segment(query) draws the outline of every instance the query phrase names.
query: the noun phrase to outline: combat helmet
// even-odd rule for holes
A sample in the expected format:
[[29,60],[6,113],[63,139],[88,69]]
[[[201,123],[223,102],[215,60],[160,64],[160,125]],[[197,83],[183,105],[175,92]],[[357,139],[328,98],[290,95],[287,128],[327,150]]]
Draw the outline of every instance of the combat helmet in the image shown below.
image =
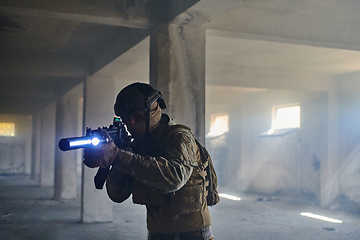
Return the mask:
[[148,84],[144,83],[137,82],[129,85],[122,89],[117,96],[114,106],[114,111],[115,115],[120,116],[124,113],[129,113],[137,111],[144,111],[147,113],[146,128],[146,136],[149,132],[150,108],[154,102],[158,102],[160,108],[165,110],[166,105],[161,92],[154,88]]

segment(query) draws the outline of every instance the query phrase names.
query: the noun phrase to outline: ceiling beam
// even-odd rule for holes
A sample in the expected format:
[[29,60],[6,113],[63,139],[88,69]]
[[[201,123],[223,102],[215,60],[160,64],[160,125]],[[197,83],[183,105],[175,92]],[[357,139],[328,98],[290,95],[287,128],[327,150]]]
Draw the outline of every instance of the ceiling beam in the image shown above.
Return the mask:
[[150,18],[152,22],[157,22],[168,23],[180,14],[182,13],[191,7],[196,3],[200,1],[201,0],[153,0],[151,1],[150,14]]
[[73,0],[52,1],[44,0],[31,1],[21,0],[4,0],[0,2],[0,11],[4,13],[26,16],[51,18],[65,20],[119,26],[137,28],[147,28],[151,26],[148,19],[149,11],[148,0],[126,1],[128,0],[94,0],[90,2],[89,1]]
[[184,25],[182,24],[190,25],[196,27],[200,26],[207,23],[213,19],[230,10],[238,6],[241,1],[237,0],[202,0],[198,1],[192,1],[193,5],[187,10],[177,14],[172,21],[173,24]]
[[47,0],[28,1],[24,0],[3,0],[0,4],[0,11],[4,13],[25,16],[51,18],[55,19],[89,23],[119,26],[133,28],[140,28],[144,29],[154,26],[156,22],[168,23],[174,19],[173,23],[178,24],[190,24],[199,26],[207,22],[239,4],[237,0],[158,0],[94,0],[90,3],[85,1],[75,0],[52,1],[50,5]]
[[216,86],[219,85],[219,79],[221,79],[221,86],[230,86],[247,88],[276,89],[298,90],[321,91],[329,91],[329,78],[325,75],[317,73],[302,71],[281,71],[276,69],[254,68],[242,68],[226,67],[218,68],[215,66],[211,66],[206,74],[206,85]]
[[0,112],[4,114],[32,114],[43,109],[62,95],[73,88],[84,80],[84,78],[47,77],[10,75],[0,75]]
[[48,97],[52,98],[67,91],[84,80],[84,78],[77,78],[55,77],[38,76],[22,75],[0,75],[0,96],[5,97],[13,96],[32,97]]
[[86,76],[89,72],[89,58],[80,56],[64,55],[56,54],[34,53],[3,52],[0,55],[0,72],[6,74],[24,74],[39,75],[52,76],[75,77],[79,77]]
[[54,98],[48,97],[31,97],[33,98],[19,96],[5,97],[0,96],[0,100],[2,103],[0,107],[0,112],[3,114],[17,113],[20,114],[24,113],[25,114],[31,114],[35,111],[37,111],[41,110],[45,107],[52,101],[54,101]]
[[39,111],[40,111],[53,101],[56,99],[53,97],[23,97],[20,95],[18,96],[10,96],[12,97],[6,96],[0,96],[0,113],[3,114],[29,114],[31,115]]
[[114,38],[112,38],[110,42],[103,47],[99,52],[92,57],[91,71],[91,75],[97,72],[107,65],[126,52],[137,44],[144,40],[145,38],[149,36],[150,32],[149,30],[143,29],[126,28],[122,28],[117,34]]
[[315,1],[307,0],[291,3],[287,0],[279,0],[257,1],[239,1],[238,7],[232,9],[205,25],[209,29],[213,29],[231,32],[235,35],[239,33],[246,38],[252,38],[289,43],[353,50],[359,51],[360,47],[359,40],[360,36],[360,32],[357,30],[360,22],[360,16],[357,12],[360,7],[360,1],[346,1],[346,3],[334,0],[319,0]]

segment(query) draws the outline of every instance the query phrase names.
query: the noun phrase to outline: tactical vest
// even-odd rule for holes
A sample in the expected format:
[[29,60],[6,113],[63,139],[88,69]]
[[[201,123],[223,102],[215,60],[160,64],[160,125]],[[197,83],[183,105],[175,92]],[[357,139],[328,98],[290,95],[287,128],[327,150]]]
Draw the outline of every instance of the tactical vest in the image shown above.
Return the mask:
[[[204,147],[196,140],[196,156],[201,159],[201,164],[194,164],[192,173],[189,179],[181,189],[171,193],[163,193],[155,189],[150,188],[134,178],[132,185],[133,202],[137,204],[150,205],[154,206],[161,205],[166,205],[170,204],[173,211],[177,214],[185,214],[200,211],[204,204],[211,206],[215,205],[220,200],[216,190],[217,184],[217,178],[210,156]],[[165,135],[170,134],[180,130],[187,131],[191,133],[188,127],[181,125],[171,125],[165,130]]]

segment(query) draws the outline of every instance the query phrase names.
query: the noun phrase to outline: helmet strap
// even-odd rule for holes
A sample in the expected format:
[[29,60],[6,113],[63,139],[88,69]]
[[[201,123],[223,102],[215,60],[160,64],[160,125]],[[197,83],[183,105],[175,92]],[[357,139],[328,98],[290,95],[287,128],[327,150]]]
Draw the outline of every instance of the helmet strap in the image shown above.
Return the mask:
[[149,135],[149,131],[150,117],[150,107],[148,107],[147,110],[147,115],[146,126],[145,135],[145,139],[147,139]]

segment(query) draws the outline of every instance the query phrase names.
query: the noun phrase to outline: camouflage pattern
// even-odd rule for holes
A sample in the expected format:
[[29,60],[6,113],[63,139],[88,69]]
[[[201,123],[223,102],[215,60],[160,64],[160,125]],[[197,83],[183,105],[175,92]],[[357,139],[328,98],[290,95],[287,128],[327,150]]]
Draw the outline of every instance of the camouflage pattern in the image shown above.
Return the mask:
[[142,142],[133,141],[131,145],[131,150],[121,151],[114,163],[107,179],[107,191],[110,198],[116,202],[121,202],[125,200],[132,194],[134,203],[146,205],[147,211],[147,224],[149,232],[153,234],[161,233],[164,234],[171,234],[197,230],[211,225],[211,217],[206,203],[205,178],[206,174],[195,139],[189,128],[181,125],[177,125],[164,113],[158,127],[152,132],[147,140]]

